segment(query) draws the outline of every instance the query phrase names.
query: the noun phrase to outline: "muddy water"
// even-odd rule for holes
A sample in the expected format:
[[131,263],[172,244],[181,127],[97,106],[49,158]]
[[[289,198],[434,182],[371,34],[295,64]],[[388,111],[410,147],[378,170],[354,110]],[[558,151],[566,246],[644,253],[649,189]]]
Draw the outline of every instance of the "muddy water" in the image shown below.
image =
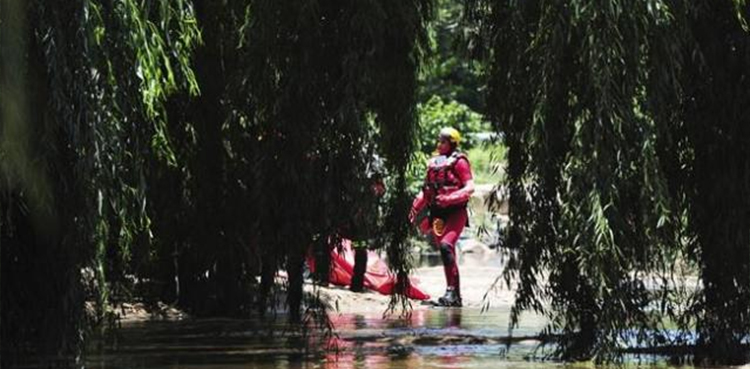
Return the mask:
[[[474,253],[460,256],[464,309],[440,308],[416,305],[409,319],[383,318],[381,313],[387,305],[388,297],[375,294],[355,294],[341,288],[329,288],[321,291],[342,313],[333,313],[331,318],[336,334],[330,337],[317,330],[305,337],[288,327],[284,316],[262,319],[228,320],[224,319],[129,323],[117,330],[115,336],[96,340],[85,356],[85,367],[93,369],[175,369],[318,368],[509,368],[554,369],[563,365],[547,362],[529,362],[525,358],[543,356],[544,352],[534,351],[539,343],[533,338],[547,322],[541,317],[527,314],[513,333],[512,345],[508,347],[509,336],[508,327],[509,310],[514,294],[512,290],[502,289],[492,294],[490,309],[483,313],[480,308],[485,304],[485,295],[502,268],[501,261],[495,253]],[[445,288],[442,266],[428,263],[414,272],[423,290],[433,296],[439,296]]]
[[[86,367],[94,369],[159,369],[194,368],[198,369],[251,368],[476,368],[505,367],[540,367],[523,360],[538,344],[532,338],[545,324],[544,319],[531,315],[526,315],[514,333],[513,345],[508,349],[508,318],[513,292],[505,290],[494,296],[493,303],[488,311],[482,313],[483,297],[501,269],[496,255],[475,255],[461,257],[464,309],[440,308],[416,305],[408,319],[395,317],[383,318],[382,314],[389,297],[372,294],[354,294],[345,289],[330,288],[324,291],[344,313],[330,315],[337,335],[330,337],[318,331],[305,337],[287,327],[283,316],[272,319],[220,320],[192,320],[173,322],[144,322],[125,325],[117,331],[116,336],[98,340],[86,354]],[[423,289],[433,296],[441,295],[445,287],[442,266],[426,265],[414,272]],[[540,365],[549,368],[557,365],[546,363]]]
[[[482,313],[477,309],[452,309],[420,307],[414,310],[410,319],[384,318],[379,315],[333,315],[332,320],[338,334],[331,337],[318,332],[304,338],[284,325],[284,316],[277,319],[221,320],[198,320],[174,322],[149,322],[124,325],[114,336],[98,340],[87,353],[85,361],[86,368],[119,369],[203,368],[207,369],[232,368],[419,368],[424,367],[449,368],[530,367],[523,359],[537,344],[532,340],[520,340],[507,349],[507,311],[496,310]],[[532,336],[540,329],[539,319],[528,319],[514,332],[515,336]],[[554,364],[543,364],[548,368]]]

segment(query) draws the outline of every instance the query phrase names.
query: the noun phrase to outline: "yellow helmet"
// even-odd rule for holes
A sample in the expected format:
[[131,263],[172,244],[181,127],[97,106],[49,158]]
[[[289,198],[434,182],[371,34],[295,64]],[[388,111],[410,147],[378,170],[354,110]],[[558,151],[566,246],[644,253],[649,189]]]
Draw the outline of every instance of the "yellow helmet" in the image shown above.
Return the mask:
[[440,138],[444,138],[456,145],[460,144],[461,138],[459,131],[451,127],[446,127],[442,129],[441,128],[439,135]]

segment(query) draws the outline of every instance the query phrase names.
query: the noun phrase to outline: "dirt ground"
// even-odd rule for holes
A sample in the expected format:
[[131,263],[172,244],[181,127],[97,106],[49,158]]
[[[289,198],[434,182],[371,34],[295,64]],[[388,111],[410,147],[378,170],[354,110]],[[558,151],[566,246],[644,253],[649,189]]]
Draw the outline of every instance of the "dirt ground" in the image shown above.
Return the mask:
[[[513,302],[513,292],[500,283],[500,288],[490,289],[502,271],[499,255],[482,245],[474,245],[470,242],[464,242],[463,251],[459,257],[459,268],[463,303],[465,308],[482,308],[488,301],[493,308],[499,307],[508,308]],[[316,293],[329,303],[335,313],[344,314],[380,314],[387,310],[391,297],[371,291],[356,293],[350,292],[347,287],[334,286],[318,287],[307,281],[304,288],[306,292]],[[147,306],[141,303],[124,303],[115,309],[123,322],[133,322],[151,320],[178,320],[188,317],[185,313],[173,307],[161,303],[156,306]],[[414,270],[412,276],[413,280],[421,290],[430,295],[433,301],[443,295],[446,286],[443,269],[438,256],[435,254],[435,266],[423,266]],[[417,300],[411,300],[412,309],[426,309],[431,308]]]
[[[513,300],[513,292],[500,283],[500,288],[491,289],[502,270],[500,257],[492,251],[481,245],[465,247],[459,258],[460,280],[464,307],[472,308],[480,308],[488,301],[491,307],[510,306]],[[332,286],[328,287],[315,287],[311,285],[305,285],[307,291],[320,293],[320,296],[329,301],[332,307],[342,314],[371,313],[382,312],[386,310],[391,297],[370,291],[362,293],[354,293],[343,287]],[[446,288],[443,268],[438,259],[438,266],[424,266],[416,269],[412,275],[419,288],[430,295],[435,300],[444,294]],[[416,300],[412,300],[412,308],[417,309],[424,309],[429,307]],[[485,249],[478,253],[477,248]]]

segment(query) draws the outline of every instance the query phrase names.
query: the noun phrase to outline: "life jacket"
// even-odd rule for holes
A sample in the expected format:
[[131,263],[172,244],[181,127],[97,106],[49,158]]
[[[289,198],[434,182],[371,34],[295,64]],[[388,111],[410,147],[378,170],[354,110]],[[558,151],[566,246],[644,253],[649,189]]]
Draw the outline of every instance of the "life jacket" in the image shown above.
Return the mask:
[[434,157],[429,161],[428,165],[427,174],[424,185],[424,189],[425,194],[433,198],[439,194],[449,194],[463,187],[464,184],[458,176],[455,167],[459,160],[468,160],[468,157],[462,153],[455,151],[447,157],[443,155]]

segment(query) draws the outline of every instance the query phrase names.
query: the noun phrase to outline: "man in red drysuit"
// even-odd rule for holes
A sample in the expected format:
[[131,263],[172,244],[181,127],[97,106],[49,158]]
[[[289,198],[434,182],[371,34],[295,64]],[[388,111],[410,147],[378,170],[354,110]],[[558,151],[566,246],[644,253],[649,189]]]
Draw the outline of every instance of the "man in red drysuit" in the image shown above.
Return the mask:
[[[444,296],[439,299],[438,303],[443,306],[462,307],[459,276],[456,254],[456,243],[461,233],[468,222],[467,204],[474,190],[474,185],[470,165],[467,156],[457,150],[461,137],[459,132],[452,128],[445,128],[440,131],[439,142],[437,147],[438,155],[430,159],[423,188],[413,202],[409,217],[412,223],[419,222],[420,229],[427,234],[434,246],[439,248],[444,267],[447,288]],[[427,211],[423,220],[418,215],[423,214],[423,210]]]

